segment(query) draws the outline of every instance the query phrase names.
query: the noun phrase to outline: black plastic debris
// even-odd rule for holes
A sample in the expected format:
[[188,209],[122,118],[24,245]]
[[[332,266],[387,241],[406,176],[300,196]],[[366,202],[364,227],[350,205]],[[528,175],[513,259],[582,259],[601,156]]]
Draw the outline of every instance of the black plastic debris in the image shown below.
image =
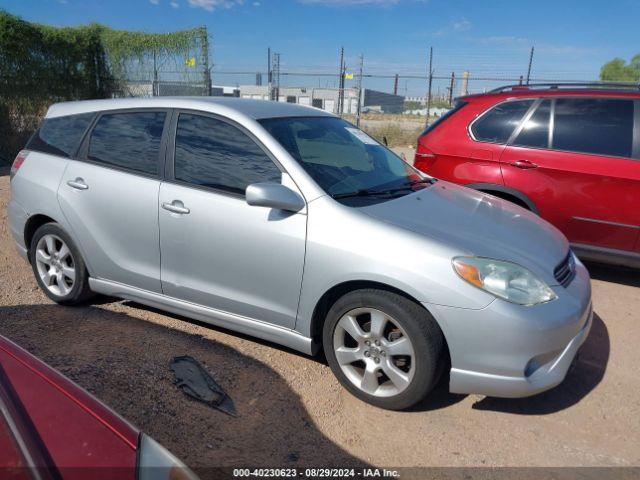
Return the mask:
[[217,383],[211,375],[202,367],[198,361],[189,356],[179,356],[174,358],[170,364],[170,368],[174,372],[175,378],[174,383],[186,394],[227,414],[236,417],[236,412],[232,399],[226,393]]

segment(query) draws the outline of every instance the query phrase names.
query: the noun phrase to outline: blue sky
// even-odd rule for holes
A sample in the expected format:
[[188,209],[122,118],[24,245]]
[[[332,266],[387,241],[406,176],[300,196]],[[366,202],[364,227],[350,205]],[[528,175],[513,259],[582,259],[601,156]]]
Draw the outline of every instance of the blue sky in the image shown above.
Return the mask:
[[[531,46],[536,48],[532,76],[536,78],[572,79],[596,79],[601,64],[616,56],[628,59],[640,51],[639,35],[640,0],[581,1],[541,0],[534,2],[515,1],[395,0],[40,0],[0,0],[1,7],[28,20],[62,26],[71,26],[95,21],[117,28],[161,32],[202,25],[207,25],[213,42],[214,84],[254,83],[255,76],[215,75],[216,71],[265,69],[267,46],[282,54],[281,70],[337,72],[339,47],[344,46],[350,71],[356,71],[357,55],[364,54],[366,73],[395,74],[425,74],[428,47],[434,47],[434,70],[437,75],[461,74],[465,69],[478,76],[515,77],[525,73]],[[283,83],[314,86],[332,85],[334,79],[289,77]],[[400,93],[417,94],[424,92],[424,80],[400,80]],[[365,86],[387,90],[392,89],[392,80],[366,79]],[[478,89],[501,84],[477,81],[471,87]],[[435,88],[444,90],[445,82],[436,82]]]

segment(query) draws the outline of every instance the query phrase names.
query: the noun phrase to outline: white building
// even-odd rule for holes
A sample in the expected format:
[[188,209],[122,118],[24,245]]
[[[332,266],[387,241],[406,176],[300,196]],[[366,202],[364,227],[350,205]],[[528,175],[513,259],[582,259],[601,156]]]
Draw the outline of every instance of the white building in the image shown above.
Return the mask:
[[[292,87],[280,87],[278,93],[278,101],[311,106],[334,113],[338,113],[339,90],[326,88]],[[364,110],[397,113],[402,112],[404,103],[404,97],[363,88],[362,106]],[[269,87],[265,85],[240,85],[239,89],[241,98],[247,98],[269,100]],[[352,114],[357,113],[358,97],[357,89],[347,87],[344,91],[344,98],[343,113]]]

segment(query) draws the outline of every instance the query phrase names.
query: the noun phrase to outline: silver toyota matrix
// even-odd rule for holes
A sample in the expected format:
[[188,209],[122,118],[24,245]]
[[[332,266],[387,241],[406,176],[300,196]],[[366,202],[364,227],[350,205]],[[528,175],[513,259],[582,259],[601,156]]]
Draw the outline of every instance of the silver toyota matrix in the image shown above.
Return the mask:
[[14,161],[11,173],[10,229],[21,255],[31,263],[38,285],[56,303],[70,305],[88,301],[94,293],[124,298],[274,342],[313,355],[322,349],[332,370],[344,387],[360,399],[383,408],[404,409],[425,398],[443,373],[448,376],[450,392],[521,398],[550,388],[562,382],[592,323],[590,279],[586,269],[570,250],[566,238],[546,221],[516,205],[473,190],[425,176],[352,124],[322,110],[284,103],[226,98],[162,98],[72,102],[52,105],[40,127]]

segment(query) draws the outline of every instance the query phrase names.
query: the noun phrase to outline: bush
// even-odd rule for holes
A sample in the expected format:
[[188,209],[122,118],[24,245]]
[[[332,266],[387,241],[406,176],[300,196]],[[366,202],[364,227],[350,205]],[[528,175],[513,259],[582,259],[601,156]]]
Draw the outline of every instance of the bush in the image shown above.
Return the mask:
[[114,30],[98,24],[71,28],[59,28],[27,22],[0,9],[0,159],[12,160],[36,127],[49,105],[58,101],[107,98],[119,90],[121,82],[126,80],[127,66],[143,64],[149,54],[174,55],[186,54],[199,41],[206,41],[206,29],[200,28],[163,34],[155,34]]
[[393,147],[402,146],[400,147],[415,146],[417,142],[417,140],[424,128],[402,128],[402,126],[397,124],[387,124],[379,126],[370,126],[363,125],[362,127],[364,131],[377,140],[382,143],[386,136],[388,146]]

